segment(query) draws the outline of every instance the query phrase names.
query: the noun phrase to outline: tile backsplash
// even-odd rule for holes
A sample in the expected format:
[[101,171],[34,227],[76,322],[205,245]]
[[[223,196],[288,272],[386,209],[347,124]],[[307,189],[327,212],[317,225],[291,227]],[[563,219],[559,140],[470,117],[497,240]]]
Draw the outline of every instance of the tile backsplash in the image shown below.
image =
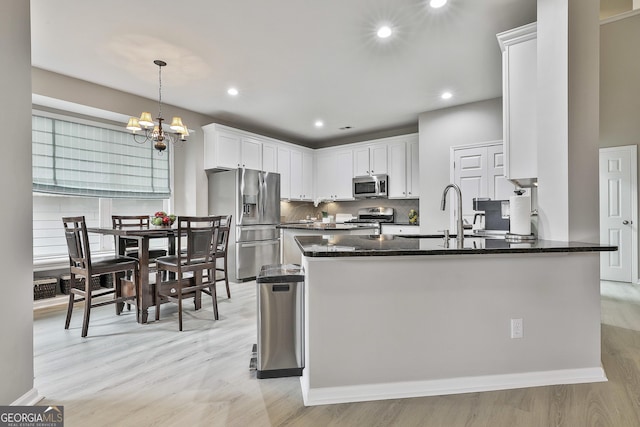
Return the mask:
[[329,215],[335,215],[339,213],[357,216],[358,209],[372,207],[392,207],[395,211],[395,222],[404,223],[408,223],[408,214],[411,209],[418,211],[419,203],[419,199],[369,199],[365,200],[343,201],[336,202],[320,203],[318,207],[314,207],[313,202],[281,202],[281,222],[294,222],[311,217],[321,218],[321,211],[327,211]]

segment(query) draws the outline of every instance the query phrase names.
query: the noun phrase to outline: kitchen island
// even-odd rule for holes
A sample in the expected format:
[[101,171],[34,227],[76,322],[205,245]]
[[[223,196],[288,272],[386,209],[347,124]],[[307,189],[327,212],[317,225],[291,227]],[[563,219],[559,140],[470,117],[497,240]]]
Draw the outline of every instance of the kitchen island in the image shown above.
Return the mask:
[[297,236],[296,240],[302,252],[305,272],[305,364],[301,384],[305,406],[314,405],[507,389],[546,385],[607,381],[600,362],[600,308],[599,255],[601,251],[615,251],[616,247],[595,244],[542,241],[509,244],[503,239],[466,238],[463,247],[454,239],[389,236],[335,236]]
[[301,252],[295,240],[295,236],[312,236],[335,235],[370,235],[379,234],[379,225],[347,223],[297,222],[299,223],[284,223],[277,226],[281,232],[281,246],[282,250],[281,257],[282,263],[287,264],[301,264]]

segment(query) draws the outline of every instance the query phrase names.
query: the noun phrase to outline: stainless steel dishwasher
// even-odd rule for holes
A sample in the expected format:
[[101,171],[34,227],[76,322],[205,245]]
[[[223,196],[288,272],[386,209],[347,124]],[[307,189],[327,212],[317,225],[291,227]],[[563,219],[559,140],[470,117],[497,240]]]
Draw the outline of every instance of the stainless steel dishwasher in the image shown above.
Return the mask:
[[293,376],[301,376],[304,365],[304,273],[302,268],[295,264],[263,265],[256,279],[258,312],[257,319],[257,378],[271,378]]

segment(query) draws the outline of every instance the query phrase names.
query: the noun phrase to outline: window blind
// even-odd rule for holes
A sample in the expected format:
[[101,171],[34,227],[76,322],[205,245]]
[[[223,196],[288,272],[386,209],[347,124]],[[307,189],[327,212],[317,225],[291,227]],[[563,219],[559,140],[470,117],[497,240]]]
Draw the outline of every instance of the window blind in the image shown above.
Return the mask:
[[33,192],[112,198],[136,198],[165,199],[170,197],[169,158],[168,154],[158,155],[151,144],[136,144],[129,133],[112,129],[37,115],[32,115],[33,177]]

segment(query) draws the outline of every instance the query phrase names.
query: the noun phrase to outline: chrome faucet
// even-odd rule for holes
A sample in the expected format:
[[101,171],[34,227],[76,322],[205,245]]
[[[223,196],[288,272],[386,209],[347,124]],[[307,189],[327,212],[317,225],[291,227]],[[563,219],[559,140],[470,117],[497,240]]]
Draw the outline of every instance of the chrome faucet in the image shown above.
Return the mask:
[[446,205],[446,197],[449,189],[452,188],[456,191],[457,195],[457,225],[456,238],[459,246],[463,246],[462,245],[464,238],[464,232],[462,212],[462,197],[460,188],[455,184],[450,184],[445,187],[443,192],[441,204],[441,210],[445,211]]

